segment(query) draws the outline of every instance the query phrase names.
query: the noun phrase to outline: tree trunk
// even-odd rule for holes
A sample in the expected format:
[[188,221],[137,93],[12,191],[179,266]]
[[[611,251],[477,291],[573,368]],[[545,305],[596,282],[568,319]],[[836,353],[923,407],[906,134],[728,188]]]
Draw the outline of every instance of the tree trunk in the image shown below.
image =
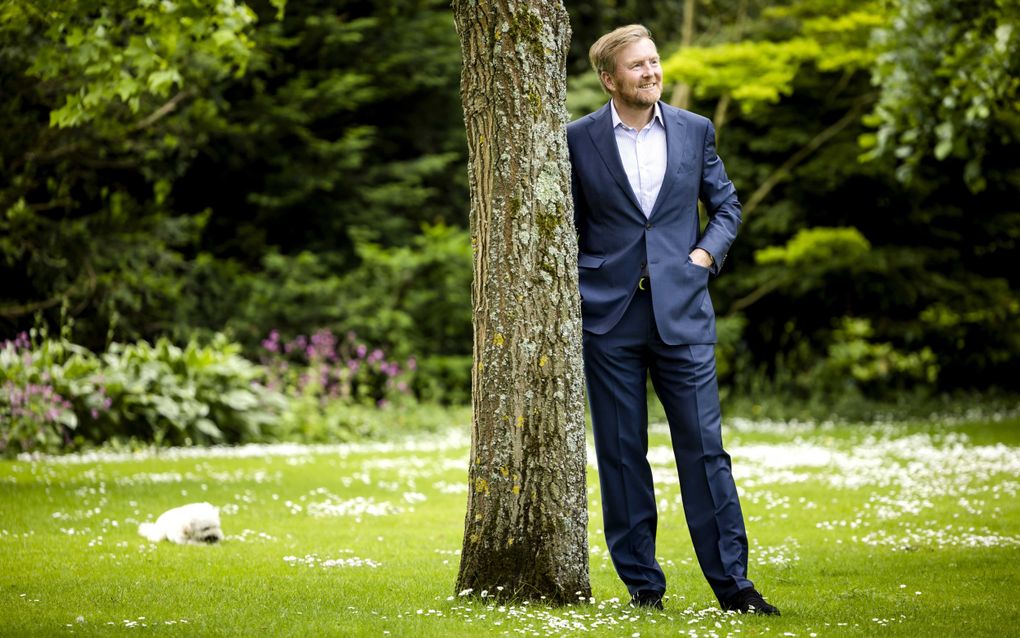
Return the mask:
[[473,294],[474,344],[472,440],[467,511],[457,590],[503,598],[544,598],[550,602],[571,602],[590,596],[588,561],[586,471],[580,314],[569,163],[565,131],[567,121],[565,60],[570,38],[569,18],[560,0],[454,0],[453,7],[463,55],[461,90],[469,150],[469,172],[474,265]]
[[[689,48],[693,42],[694,26],[695,0],[685,0],[684,6],[682,34],[681,37],[681,50]],[[691,86],[684,82],[677,82],[670,100],[672,105],[685,109],[689,108],[691,93]]]

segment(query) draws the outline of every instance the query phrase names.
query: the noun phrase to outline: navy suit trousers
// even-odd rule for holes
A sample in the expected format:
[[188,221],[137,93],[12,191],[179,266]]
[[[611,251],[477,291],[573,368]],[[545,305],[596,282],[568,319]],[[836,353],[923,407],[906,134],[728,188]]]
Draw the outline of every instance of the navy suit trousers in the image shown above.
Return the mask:
[[601,490],[605,535],[613,564],[632,595],[639,591],[665,592],[666,582],[655,553],[657,514],[652,474],[647,458],[647,374],[667,414],[687,524],[701,569],[717,597],[724,601],[739,591],[753,586],[747,577],[748,544],[740,505],[731,472],[730,456],[722,449],[721,418],[713,345],[668,345],[662,341],[657,330],[649,292],[637,292],[619,323],[604,335],[584,332],[584,360]]

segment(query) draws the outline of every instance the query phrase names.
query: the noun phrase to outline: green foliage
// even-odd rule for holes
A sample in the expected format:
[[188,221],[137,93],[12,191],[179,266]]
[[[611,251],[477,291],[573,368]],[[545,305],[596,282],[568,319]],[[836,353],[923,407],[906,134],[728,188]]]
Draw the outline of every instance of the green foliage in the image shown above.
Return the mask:
[[568,88],[566,104],[571,120],[576,119],[596,110],[605,104],[609,100],[609,96],[605,92],[597,76],[593,73],[585,73],[577,76],[568,77]]
[[244,4],[195,0],[180,3],[132,2],[98,3],[84,0],[73,2],[4,2],[4,20],[0,22],[0,72],[6,79],[0,107],[11,132],[0,140],[0,243],[4,253],[0,276],[14,283],[0,295],[0,316],[22,329],[35,313],[68,302],[81,317],[77,328],[98,349],[112,327],[126,340],[168,333],[185,318],[190,306],[182,294],[182,278],[189,268],[189,253],[203,232],[210,213],[206,207],[186,215],[172,209],[173,182],[221,116],[223,104],[217,88],[244,68],[250,52],[251,10]]
[[98,395],[83,378],[95,371],[96,365],[95,358],[89,353],[62,340],[44,340],[39,348],[33,349],[27,333],[21,333],[16,339],[5,342],[0,347],[0,456],[37,449],[56,450],[70,443],[79,423],[75,403],[96,411],[102,405],[97,403]]
[[775,104],[793,92],[797,75],[806,63],[823,72],[851,72],[864,68],[873,62],[876,53],[867,46],[872,28],[885,24],[886,18],[881,3],[872,1],[862,3],[805,1],[783,6],[766,7],[762,13],[763,24],[757,25],[763,39],[740,39],[733,41],[718,41],[682,48],[663,58],[662,68],[666,82],[681,82],[691,85],[695,96],[702,99],[725,97],[737,100],[745,116],[766,104]]
[[263,440],[271,435],[276,419],[285,406],[283,398],[260,384],[263,373],[258,367],[240,356],[240,346],[219,335],[205,347],[192,340],[182,349],[163,337],[154,343],[112,344],[103,357],[102,381],[113,404],[103,425],[109,425],[111,436],[126,436],[153,441],[157,444],[186,445],[216,443],[232,443]]
[[749,113],[760,103],[777,103],[781,96],[791,94],[793,81],[801,64],[819,57],[821,50],[817,42],[802,37],[779,43],[765,41],[725,43],[709,47],[692,47],[683,49],[662,62],[664,76],[673,82],[684,82],[693,86],[695,95],[701,97],[728,95],[738,100],[745,113]]
[[868,319],[844,317],[834,332],[832,343],[828,346],[828,355],[810,376],[810,384],[830,384],[839,389],[853,386],[865,394],[879,398],[885,398],[910,387],[932,387],[937,380],[938,368],[933,352],[927,346],[915,352],[905,352],[897,349],[889,342],[873,342],[874,331]]
[[322,403],[314,397],[305,395],[291,398],[288,409],[282,414],[277,429],[279,440],[307,443],[333,443],[345,441],[360,441],[391,440],[412,433],[442,432],[449,429],[451,422],[465,423],[470,421],[470,410],[465,406],[450,408],[429,404],[404,401],[382,407],[361,405],[338,401]]
[[388,248],[372,242],[358,242],[357,249],[362,264],[345,279],[344,287],[347,294],[343,300],[344,326],[372,343],[388,343],[402,355],[465,354],[471,351],[471,252],[470,237],[466,230],[439,224],[423,226],[421,233],[407,246]]
[[869,122],[878,131],[861,137],[864,146],[871,149],[864,157],[894,156],[898,163],[897,176],[904,181],[911,180],[923,159],[959,158],[964,162],[963,177],[973,191],[983,190],[988,183],[983,168],[987,146],[996,138],[1017,140],[1020,130],[1020,3],[1015,0],[976,0],[962,3],[951,0],[898,0],[894,19],[875,34],[881,54],[873,71],[874,82],[881,87],[881,95]]
[[113,343],[100,357],[64,338],[51,339],[41,332],[33,334],[38,343],[31,343],[26,335],[6,344],[0,350],[0,439],[4,453],[33,449],[55,451],[113,440],[151,441],[159,445],[184,445],[262,441],[273,437],[277,421],[287,404],[281,395],[262,386],[263,370],[240,356],[240,346],[218,336],[205,346],[193,341],[181,349],[165,339],[131,344]]
[[850,71],[870,68],[874,64],[877,53],[869,44],[873,30],[886,25],[889,20],[888,4],[880,1],[867,0],[862,2],[843,0],[832,1],[820,0],[803,0],[784,5],[766,7],[763,11],[764,18],[790,23],[793,29],[817,44],[816,66],[821,72]]
[[[148,0],[95,3],[91,1],[29,3],[15,0],[9,9],[10,26],[38,29],[44,46],[39,46],[27,73],[45,82],[59,81],[63,86],[64,104],[50,113],[50,124],[62,128],[76,126],[95,121],[104,132],[112,132],[123,118],[139,115],[145,101],[166,99],[172,91],[195,90],[192,85],[218,81],[231,74],[241,75],[246,68],[252,47],[250,31],[256,15],[246,4],[213,0],[185,0],[174,2]],[[120,104],[127,105],[130,115],[117,112]]]
[[822,228],[800,229],[783,247],[773,246],[755,252],[755,262],[761,265],[781,264],[786,268],[812,268],[816,273],[820,269],[833,269],[844,268],[860,260],[871,248],[870,244],[856,228],[849,227],[835,228]]
[[[458,93],[459,45],[446,1],[309,2],[184,0],[180,2],[10,1],[0,4],[0,117],[6,123],[0,153],[0,339],[45,323],[55,326],[74,316],[76,341],[99,353],[113,342],[205,342],[224,331],[256,359],[266,333],[357,332],[359,339],[420,367],[408,382],[419,399],[459,403],[470,393],[470,265],[463,128]],[[806,0],[695,2],[694,46],[678,50],[685,0],[648,3],[628,1],[572,3],[571,112],[579,117],[607,101],[584,57],[594,38],[620,24],[643,21],[654,31],[670,80],[691,82],[694,112],[716,116],[721,155],[746,207],[743,228],[711,293],[720,319],[719,371],[731,391],[804,396],[800,376],[825,360],[861,393],[881,393],[880,384],[860,383],[832,349],[857,342],[833,326],[833,318],[854,317],[870,322],[865,361],[884,343],[905,356],[930,349],[938,366],[937,390],[1017,384],[1020,377],[1020,285],[1013,262],[1020,235],[1020,190],[1016,0],[953,2]],[[342,406],[325,408],[312,396],[302,417],[296,397],[281,418],[287,428],[325,438],[367,430],[371,416],[348,418]],[[85,371],[64,371],[62,358],[48,373],[69,380],[53,392],[72,404],[77,426],[47,424],[48,445],[85,437],[104,398],[95,391],[69,389]],[[34,393],[28,407],[32,424],[61,403]],[[895,384],[928,390],[928,379],[899,372]],[[864,164],[858,139],[873,144]],[[82,353],[80,366],[104,365]],[[872,109],[871,129],[859,120]]]
[[291,256],[274,253],[264,254],[261,272],[256,274],[246,272],[234,279],[230,271],[213,273],[215,288],[237,288],[238,305],[219,318],[248,346],[248,354],[254,354],[262,338],[273,330],[286,334],[299,334],[309,327],[328,327],[339,330],[345,315],[346,291],[343,280],[328,255],[304,252]]
[[[325,325],[336,327],[346,315],[337,311],[336,279],[358,265],[354,236],[382,247],[407,246],[422,224],[466,219],[464,174],[457,164],[464,150],[456,88],[459,48],[447,7],[436,1],[371,4],[302,3],[285,11],[281,0],[269,4],[191,0],[180,3],[4,3],[0,35],[0,72],[6,79],[0,110],[12,134],[0,138],[0,278],[14,283],[0,294],[2,331],[27,329],[36,310],[55,323],[54,309],[66,300],[78,317],[78,335],[95,350],[111,340],[155,339],[166,334],[179,341],[232,328],[250,345],[272,327],[306,331]],[[419,125],[422,112],[430,113],[427,126]],[[373,59],[370,73],[360,61]],[[301,272],[284,272],[296,263]]]
[[[844,396],[883,402],[891,400],[887,387],[905,395],[964,387],[1016,386],[1018,353],[1017,283],[1009,256],[1019,236],[1015,202],[1020,200],[1020,181],[1012,148],[1018,138],[1003,108],[999,134],[985,137],[983,173],[988,189],[976,196],[954,178],[953,172],[975,156],[948,156],[942,163],[919,161],[909,186],[895,179],[898,160],[889,153],[861,164],[859,140],[870,132],[860,119],[888,89],[883,83],[878,94],[863,71],[891,62],[889,43],[872,37],[876,29],[897,33],[903,60],[953,61],[942,48],[968,20],[929,38],[902,17],[904,3],[796,0],[767,6],[750,2],[743,20],[731,30],[700,31],[694,45],[663,56],[667,79],[689,81],[695,99],[691,109],[726,122],[719,139],[720,153],[746,207],[743,227],[712,294],[720,320],[719,370],[735,394],[774,395],[834,405]],[[931,22],[982,12],[986,44],[996,42],[994,32],[1013,10],[1008,2],[993,11],[971,4],[944,11],[946,3],[933,3]],[[966,91],[985,91],[989,75],[980,69],[972,74],[961,66],[944,77]],[[904,63],[897,75],[933,101],[923,64],[917,75]],[[833,318],[851,316],[868,322],[868,337],[832,327]],[[1018,78],[1012,61],[998,65],[999,89],[1008,90]],[[920,110],[898,109],[896,115],[933,126],[936,119]],[[865,382],[860,372],[889,368],[889,383]],[[726,113],[730,98],[741,106],[739,114]]]
[[264,256],[262,272],[226,281],[220,277],[232,277],[230,269],[216,274],[212,289],[234,289],[226,296],[243,299],[233,313],[222,319],[247,346],[253,357],[263,336],[274,330],[291,335],[306,332],[309,327],[329,329],[338,334],[354,331],[365,342],[389,349],[401,357],[455,356],[471,353],[471,253],[469,233],[461,228],[439,224],[422,226],[421,233],[404,246],[389,246],[358,237],[354,245],[360,262],[341,275],[337,256],[304,252],[292,257],[273,253]]
[[468,355],[448,356],[437,355],[422,358],[418,362],[418,372],[415,377],[413,386],[417,397],[424,402],[431,402],[446,405],[470,405],[472,382],[472,357]]

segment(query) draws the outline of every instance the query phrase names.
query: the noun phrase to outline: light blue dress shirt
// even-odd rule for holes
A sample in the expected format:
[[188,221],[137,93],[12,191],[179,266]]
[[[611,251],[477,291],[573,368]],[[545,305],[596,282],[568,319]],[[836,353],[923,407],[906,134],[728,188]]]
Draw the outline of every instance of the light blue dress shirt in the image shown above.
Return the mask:
[[639,131],[623,123],[611,99],[610,104],[612,119],[617,146],[624,169],[631,187],[646,218],[650,216],[664,179],[667,161],[667,149],[666,134],[659,104],[655,103],[653,119]]

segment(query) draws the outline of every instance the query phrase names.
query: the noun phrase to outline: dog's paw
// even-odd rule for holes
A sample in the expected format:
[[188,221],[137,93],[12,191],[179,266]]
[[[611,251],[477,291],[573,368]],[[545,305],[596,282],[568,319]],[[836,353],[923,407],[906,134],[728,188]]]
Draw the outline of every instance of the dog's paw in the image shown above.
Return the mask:
[[165,537],[165,535],[161,529],[155,523],[143,523],[139,525],[139,534],[146,538],[152,542],[161,542]]

